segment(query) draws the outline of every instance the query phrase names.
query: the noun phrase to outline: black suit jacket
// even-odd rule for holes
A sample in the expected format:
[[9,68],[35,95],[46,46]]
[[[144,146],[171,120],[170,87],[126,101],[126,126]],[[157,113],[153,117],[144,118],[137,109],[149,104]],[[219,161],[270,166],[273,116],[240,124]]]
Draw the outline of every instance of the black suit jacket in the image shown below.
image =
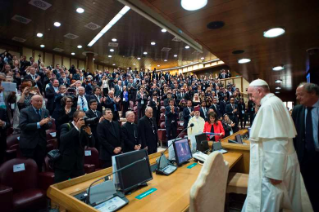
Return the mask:
[[[102,113],[100,111],[96,110],[97,117],[91,109],[86,112],[86,116],[89,118],[93,118],[98,117],[98,119],[100,119],[102,115]],[[91,129],[91,130],[94,136],[95,140],[98,140],[97,133],[97,125],[99,124],[92,124],[90,125]]]
[[178,108],[176,107],[174,107],[174,111],[172,111],[170,106],[167,106],[165,112],[165,117],[166,115],[165,122],[166,128],[168,128],[174,123],[176,126],[177,124],[178,112]]
[[[142,98],[140,93],[137,94],[137,99],[136,99],[138,102],[137,108],[140,109],[146,108],[147,102],[147,95],[148,94],[144,93],[143,98]],[[142,99],[144,102],[144,104],[142,104]]]
[[21,110],[20,112],[19,123],[19,127],[21,130],[20,140],[19,145],[21,149],[34,149],[38,145],[45,147],[47,142],[46,139],[46,130],[50,128],[52,124],[51,122],[40,127],[40,129],[37,128],[37,122],[40,122],[43,118],[48,117],[49,117],[49,111],[45,109],[41,109],[42,113],[41,115],[41,120],[39,117],[34,110],[32,106],[28,106],[28,107]]
[[119,122],[115,121],[113,121],[114,129],[113,131],[113,128],[108,120],[104,120],[98,124],[97,129],[97,135],[99,139],[100,147],[100,159],[106,161],[111,161],[111,156],[115,155],[114,150],[116,147],[123,147],[121,137]]
[[297,135],[293,140],[294,141],[294,145],[300,164],[301,164],[304,155],[305,149],[305,107],[302,105],[298,105],[293,108],[292,117],[296,127]]
[[132,124],[128,122],[126,122],[121,128],[121,136],[123,143],[124,148],[124,152],[134,151],[135,149],[134,150],[135,145],[139,145],[141,143],[138,137],[138,129],[136,124]]
[[218,119],[219,118],[222,116],[220,108],[218,104],[217,104],[214,106],[213,104],[209,107],[214,110],[214,111],[217,115]]
[[54,109],[55,103],[54,105],[55,100],[55,96],[57,95],[52,85],[50,85],[46,90],[46,97],[48,100],[46,108],[50,111],[51,115]]
[[143,116],[145,117],[140,118],[138,124],[138,131],[141,142],[142,148],[145,148],[147,145],[149,154],[151,152],[153,153],[157,151],[158,136],[157,131],[157,127],[155,122],[154,119],[152,119],[153,123],[154,131],[155,129],[155,135],[153,132],[152,124],[147,116]]
[[[233,108],[232,110],[231,104],[227,104],[226,107],[225,111],[229,117],[233,122],[236,122],[237,117],[238,113],[238,110],[237,111],[237,112],[233,113]],[[234,109],[238,109],[237,104],[236,106],[236,104],[232,104],[234,105]]]
[[[97,109],[99,112],[102,112],[102,106],[98,99],[95,95],[92,95],[90,99],[95,99],[96,100],[98,104]],[[102,97],[101,95],[100,100]]]
[[[208,113],[209,108],[206,107],[206,113],[205,115],[202,107],[200,109],[200,115],[206,122],[206,120],[208,116],[207,111]],[[205,116],[206,116],[206,117],[205,118]]]
[[84,159],[84,147],[87,146],[94,146],[94,137],[89,135],[83,130],[80,132],[76,129],[72,123],[66,123],[61,126],[60,141],[60,146],[61,158],[56,162],[55,167],[60,169],[67,170],[71,170],[75,169],[79,170],[83,169]]
[[[189,120],[191,117],[188,107],[185,107],[183,110],[183,115],[184,123],[184,127],[185,129],[188,125]],[[193,107],[191,107],[191,111],[193,111]]]

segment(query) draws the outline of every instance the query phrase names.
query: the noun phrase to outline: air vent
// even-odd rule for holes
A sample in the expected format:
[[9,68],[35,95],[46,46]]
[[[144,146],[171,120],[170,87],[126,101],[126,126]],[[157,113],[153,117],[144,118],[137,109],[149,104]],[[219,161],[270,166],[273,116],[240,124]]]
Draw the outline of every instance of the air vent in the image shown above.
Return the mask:
[[52,6],[52,5],[42,0],[32,0],[28,3],[38,8],[43,10],[47,10],[48,8]]
[[24,41],[25,43],[26,39],[18,37],[13,37],[12,40],[23,43]]
[[110,42],[108,44],[109,47],[118,47],[118,43]]
[[95,30],[101,27],[101,26],[96,24],[92,22],[91,22],[87,24],[83,27],[89,28],[87,29]]
[[63,36],[70,39],[75,39],[79,37],[79,36],[76,35],[71,33],[67,33],[67,34]]
[[12,18],[12,20],[14,20],[21,23],[26,24],[27,24],[32,20],[19,15],[14,15]]
[[59,52],[63,52],[64,50],[60,48],[55,48],[52,50]]
[[163,47],[161,51],[168,52],[172,49],[171,48],[165,47]]
[[174,37],[172,40],[172,41],[177,42],[181,42],[181,39],[177,38],[179,37]]

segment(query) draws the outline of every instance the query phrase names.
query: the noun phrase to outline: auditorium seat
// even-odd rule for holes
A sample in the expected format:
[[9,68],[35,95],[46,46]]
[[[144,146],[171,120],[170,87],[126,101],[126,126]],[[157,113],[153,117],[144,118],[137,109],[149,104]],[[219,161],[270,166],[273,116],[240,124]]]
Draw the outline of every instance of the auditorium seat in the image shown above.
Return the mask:
[[[25,159],[18,158],[7,161],[1,165],[0,170],[0,198],[1,212],[5,208],[15,211],[35,211],[46,206],[46,201],[45,190],[40,189],[38,185],[39,180],[43,177],[38,174],[38,169],[36,163],[31,159]],[[19,165],[21,168],[23,165],[24,163],[24,167],[17,172],[13,172],[14,166]]]
[[[88,147],[84,150],[85,155],[84,160],[84,167],[85,173],[90,173],[99,170],[100,168],[99,153],[97,149],[93,147]],[[85,151],[91,151],[89,152],[85,153],[87,152]]]
[[225,204],[226,193],[227,181],[229,169],[228,165],[224,161],[223,154],[216,152],[214,152],[209,155],[204,164],[199,174],[197,179],[193,185],[190,191],[190,205],[189,212],[202,212],[209,211],[220,212],[224,212]]
[[166,132],[165,122],[161,122],[160,125],[160,129],[158,129],[158,138],[161,145],[162,147],[163,145],[163,143],[167,143]]
[[6,140],[6,148],[5,159],[8,160],[12,159],[17,157],[17,152],[19,144],[18,144],[19,142],[20,134],[12,134],[8,136]]
[[242,173],[230,172],[229,175],[228,180],[227,193],[228,193],[247,194],[248,182],[249,175],[247,174]]
[[161,105],[160,110],[161,113],[165,113],[165,108],[166,107],[162,106]]
[[160,102],[160,106],[164,106],[164,101],[162,99]]

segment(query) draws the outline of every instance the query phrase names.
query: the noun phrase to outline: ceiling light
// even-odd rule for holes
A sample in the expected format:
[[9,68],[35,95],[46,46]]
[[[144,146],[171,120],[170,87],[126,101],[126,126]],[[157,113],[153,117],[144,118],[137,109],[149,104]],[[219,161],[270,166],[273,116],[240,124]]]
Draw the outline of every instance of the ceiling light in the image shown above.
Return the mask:
[[137,64],[133,63],[134,66]]
[[110,52],[114,52],[114,49],[110,49]]
[[281,89],[281,87],[277,87],[274,89],[279,90]]
[[78,49],[82,48],[82,45],[78,45],[77,48],[80,48]]
[[177,57],[179,55],[175,54],[174,57]]
[[263,36],[267,38],[272,38],[277,37],[285,33],[285,30],[282,28],[272,28],[270,29],[266,31],[265,30]]
[[93,61],[95,61],[95,58],[93,58]]
[[155,42],[151,42],[151,45],[156,45],[156,43]]
[[73,53],[72,51],[71,55],[75,55],[74,51]]
[[275,66],[277,67],[273,67],[272,70],[275,71],[279,71],[284,70],[284,66]]
[[187,46],[185,46],[185,49],[189,49],[190,48],[187,44]]
[[160,31],[164,33],[168,31],[167,30],[163,28],[163,29]]
[[83,13],[84,11],[84,9],[82,8],[77,8],[76,11],[78,13]]
[[160,67],[160,65],[158,65],[156,66]]
[[113,64],[114,67],[116,64]]
[[167,59],[165,59],[164,62],[167,62]]
[[[119,13],[117,13],[111,21],[98,33],[88,45],[89,47],[93,46],[95,42],[101,38],[106,32],[122,18],[130,9],[130,7],[126,6],[124,6]],[[112,41],[115,42],[118,40],[115,38],[113,38]]]
[[111,56],[113,55],[108,55],[109,58],[113,57]]
[[202,57],[201,56],[201,60],[204,60],[206,58]]
[[37,33],[37,37],[41,37],[39,38],[43,37],[43,33]]
[[41,43],[40,47],[43,48],[46,46],[42,44]]
[[238,62],[238,63],[242,64],[247,63],[251,61],[251,59],[247,58],[241,58],[243,59],[239,59]]
[[277,91],[274,93],[278,94],[281,92]]
[[276,80],[275,83],[282,83],[282,80],[280,79],[278,80]]
[[184,8],[186,10],[191,11],[198,10],[206,6],[207,4],[207,0],[181,0],[181,4],[182,8]]
[[142,59],[138,57],[137,59],[139,60]]
[[145,55],[149,54],[147,52],[143,52],[144,56]]
[[61,25],[61,23],[59,22],[54,22],[54,26],[56,27],[60,27]]

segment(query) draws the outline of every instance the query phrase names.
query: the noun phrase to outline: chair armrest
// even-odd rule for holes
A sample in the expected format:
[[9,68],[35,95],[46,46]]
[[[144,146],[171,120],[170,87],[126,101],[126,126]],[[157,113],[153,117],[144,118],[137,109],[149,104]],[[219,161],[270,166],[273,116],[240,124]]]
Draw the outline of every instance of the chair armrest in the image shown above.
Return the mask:
[[95,171],[95,165],[93,164],[84,164],[84,169],[85,173],[91,173]]
[[38,183],[38,187],[46,192],[50,185],[54,184],[54,172],[42,172],[38,174],[39,179]]
[[13,210],[13,189],[10,187],[0,184],[0,201],[1,211],[8,212]]

